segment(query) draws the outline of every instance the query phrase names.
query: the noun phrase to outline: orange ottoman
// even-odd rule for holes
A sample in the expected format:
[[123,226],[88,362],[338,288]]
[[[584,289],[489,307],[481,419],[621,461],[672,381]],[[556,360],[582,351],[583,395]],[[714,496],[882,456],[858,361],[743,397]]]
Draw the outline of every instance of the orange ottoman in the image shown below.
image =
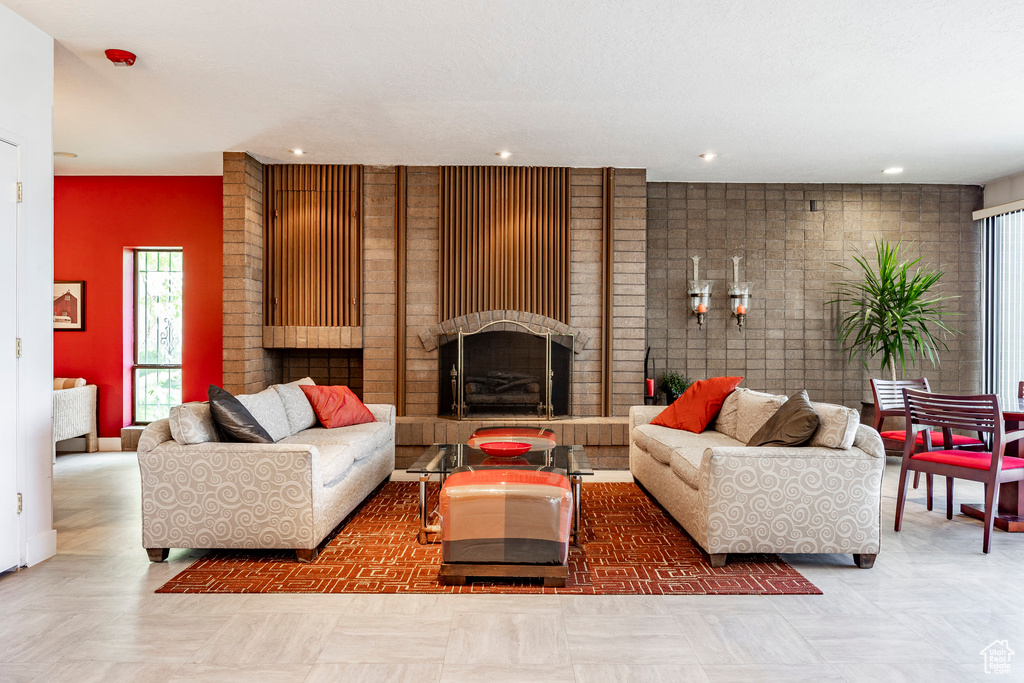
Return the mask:
[[447,583],[463,584],[468,576],[542,577],[546,585],[564,585],[572,516],[572,496],[569,479],[562,470],[540,467],[497,469],[491,468],[477,469],[457,468],[446,480],[440,494],[441,533],[443,562],[442,577]]

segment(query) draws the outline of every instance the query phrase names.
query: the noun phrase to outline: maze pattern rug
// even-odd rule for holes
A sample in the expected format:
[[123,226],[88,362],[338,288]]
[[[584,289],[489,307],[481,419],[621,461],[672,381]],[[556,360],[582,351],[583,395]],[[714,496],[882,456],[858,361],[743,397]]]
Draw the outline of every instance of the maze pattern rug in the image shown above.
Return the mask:
[[[420,545],[417,540],[418,518],[418,484],[409,482],[390,482],[337,529],[313,563],[299,564],[291,552],[218,550],[208,553],[159,589],[158,593],[526,593],[683,595],[788,594],[821,594],[820,590],[776,555],[734,555],[724,568],[711,568],[707,557],[674,520],[633,483],[583,484],[584,544],[570,549],[570,576],[565,588],[545,588],[532,580],[477,582],[461,587],[443,585],[437,578],[442,555],[440,544]],[[431,499],[436,502],[436,484]]]

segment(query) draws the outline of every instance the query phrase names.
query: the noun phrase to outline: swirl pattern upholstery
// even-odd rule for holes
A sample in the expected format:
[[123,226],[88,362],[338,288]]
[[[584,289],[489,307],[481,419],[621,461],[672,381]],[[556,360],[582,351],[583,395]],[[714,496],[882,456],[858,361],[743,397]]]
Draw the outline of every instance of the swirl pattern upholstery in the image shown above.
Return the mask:
[[311,551],[393,471],[395,454],[395,408],[387,405],[369,405],[378,422],[352,435],[343,434],[350,428],[301,430],[274,444],[211,442],[183,445],[173,439],[167,418],[148,425],[139,439],[138,456],[142,481],[142,542],[147,549],[190,548],[260,548]]
[[[713,559],[732,553],[846,553],[873,558],[880,550],[881,484],[885,461],[881,438],[875,430],[858,424],[849,448],[829,448],[813,445],[798,447],[748,447],[732,436],[711,430],[694,434],[648,424],[663,407],[637,405],[630,410],[630,467],[633,475]],[[730,414],[726,415],[726,429],[743,433],[755,431],[773,412],[750,404],[751,392],[732,402]],[[849,415],[845,410],[830,411],[837,424],[822,424],[832,442],[845,440]]]

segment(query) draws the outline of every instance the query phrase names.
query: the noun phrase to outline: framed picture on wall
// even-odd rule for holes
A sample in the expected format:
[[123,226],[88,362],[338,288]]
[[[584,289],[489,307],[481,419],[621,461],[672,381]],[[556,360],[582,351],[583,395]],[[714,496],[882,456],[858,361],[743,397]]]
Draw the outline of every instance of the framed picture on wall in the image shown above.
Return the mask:
[[85,281],[55,281],[53,287],[53,330],[84,331],[84,298]]

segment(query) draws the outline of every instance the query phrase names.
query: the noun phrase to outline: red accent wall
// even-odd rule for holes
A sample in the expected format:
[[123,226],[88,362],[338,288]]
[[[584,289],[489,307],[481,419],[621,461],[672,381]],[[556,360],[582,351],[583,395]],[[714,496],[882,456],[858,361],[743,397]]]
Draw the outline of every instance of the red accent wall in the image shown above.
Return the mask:
[[63,176],[54,178],[54,276],[56,280],[85,280],[85,331],[54,331],[54,376],[85,378],[99,387],[99,436],[119,437],[121,428],[131,422],[132,267],[129,250],[141,247],[183,247],[184,293],[183,400],[205,400],[209,383],[222,383],[222,177],[161,177],[79,177]]

